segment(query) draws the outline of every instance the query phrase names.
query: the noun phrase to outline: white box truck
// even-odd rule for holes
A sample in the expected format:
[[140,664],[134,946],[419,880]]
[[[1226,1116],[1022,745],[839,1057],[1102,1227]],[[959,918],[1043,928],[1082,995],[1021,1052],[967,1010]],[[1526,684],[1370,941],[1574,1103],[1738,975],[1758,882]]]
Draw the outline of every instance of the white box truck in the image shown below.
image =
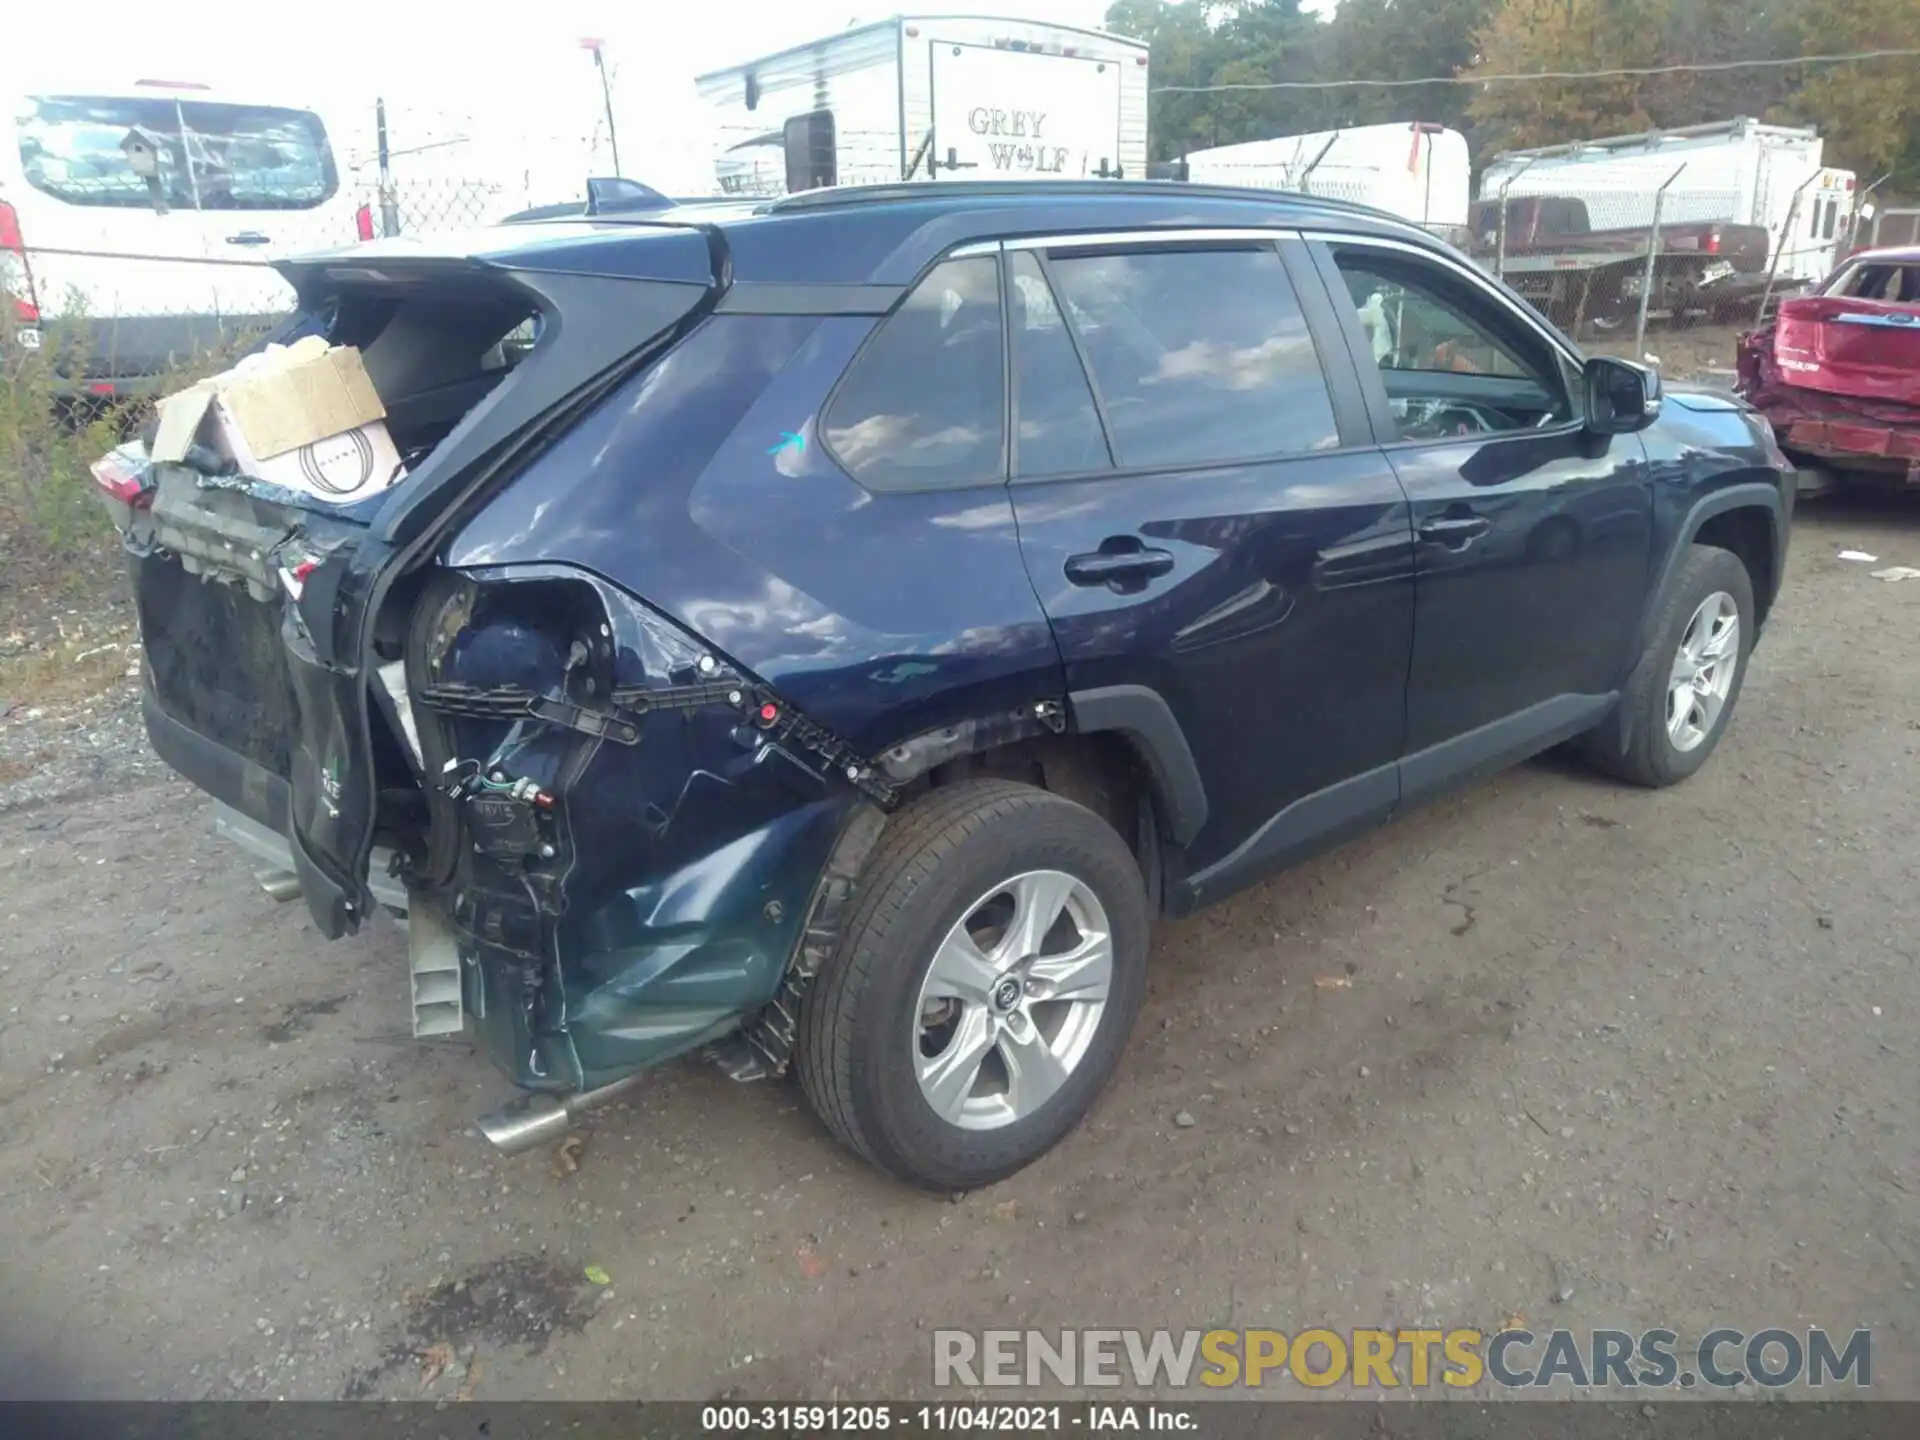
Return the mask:
[[1184,176],[1188,181],[1289,191],[1365,204],[1422,226],[1455,243],[1465,240],[1471,194],[1468,142],[1460,132],[1429,122],[1403,122],[1278,137],[1192,151],[1184,157]]
[[1098,31],[985,16],[905,16],[854,27],[819,40],[695,78],[697,94],[709,109],[717,138],[715,177],[722,194],[777,195],[829,185],[893,183],[903,180],[1145,178],[1148,152],[1148,48],[1144,43]]
[[1498,154],[1482,170],[1479,195],[1483,202],[1523,196],[1559,197],[1582,201],[1594,231],[1615,231],[1652,225],[1656,192],[1671,179],[1659,211],[1662,226],[1718,221],[1766,228],[1770,238],[1769,262],[1787,287],[1822,278],[1833,269],[1852,226],[1856,175],[1823,165],[1823,143],[1815,128],[1764,124],[1742,118],[1669,131],[1629,135]]

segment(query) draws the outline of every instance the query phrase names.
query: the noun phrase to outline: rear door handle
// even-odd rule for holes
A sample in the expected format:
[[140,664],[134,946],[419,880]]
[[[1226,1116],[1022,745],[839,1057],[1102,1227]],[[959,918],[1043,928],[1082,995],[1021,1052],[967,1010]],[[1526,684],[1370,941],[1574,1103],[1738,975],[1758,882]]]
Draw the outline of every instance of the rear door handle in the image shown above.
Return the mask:
[[1065,575],[1071,583],[1084,586],[1111,585],[1142,581],[1171,573],[1175,564],[1175,556],[1167,550],[1142,548],[1104,549],[1072,556],[1065,562]]
[[245,231],[226,237],[226,243],[234,245],[249,246],[258,246],[270,243],[270,237],[262,232],[254,231]]
[[1459,547],[1488,532],[1491,526],[1485,517],[1467,515],[1439,517],[1425,522],[1418,528],[1422,539],[1452,547]]

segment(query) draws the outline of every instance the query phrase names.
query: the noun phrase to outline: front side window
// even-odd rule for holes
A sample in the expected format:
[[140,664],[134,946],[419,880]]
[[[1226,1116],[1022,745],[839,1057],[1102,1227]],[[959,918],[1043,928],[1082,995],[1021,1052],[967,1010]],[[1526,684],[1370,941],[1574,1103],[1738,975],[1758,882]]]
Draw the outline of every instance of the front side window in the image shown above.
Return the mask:
[[1563,372],[1550,345],[1518,323],[1499,303],[1470,284],[1418,259],[1362,250],[1340,250],[1334,255],[1404,439],[1429,439],[1533,428],[1572,416]]
[[1136,251],[1050,257],[1060,299],[1081,340],[1107,421],[1115,462],[1124,467],[1178,466],[1252,459],[1333,449],[1340,444],[1330,394],[1307,327],[1277,250],[1263,246],[1240,249]]
[[882,324],[856,358],[827,409],[821,431],[829,449],[846,470],[866,488],[880,490],[936,489],[993,482],[1005,478],[1005,406],[1002,329],[997,261],[990,256],[947,261],[935,268]]
[[[325,130],[317,115],[299,110],[151,97],[42,96],[27,98],[16,116],[16,138],[25,180],[36,189],[72,204],[107,207],[231,211],[315,208],[336,193],[339,179]],[[130,143],[152,150],[151,176],[144,174],[130,151]]]

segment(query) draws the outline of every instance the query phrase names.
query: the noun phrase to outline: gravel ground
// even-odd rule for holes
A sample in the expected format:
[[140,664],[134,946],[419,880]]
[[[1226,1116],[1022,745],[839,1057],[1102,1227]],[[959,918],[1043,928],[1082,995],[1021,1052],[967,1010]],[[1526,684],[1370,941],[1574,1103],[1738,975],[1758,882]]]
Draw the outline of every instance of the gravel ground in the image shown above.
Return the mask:
[[1616,788],[1549,758],[1419,813],[1157,936],[1152,992],[1120,1077],[1086,1125],[1053,1155],[1009,1182],[952,1203],[899,1190],[834,1148],[788,1087],[735,1086],[711,1070],[677,1066],[583,1126],[578,1153],[496,1159],[469,1123],[504,1090],[469,1043],[409,1039],[402,937],[386,928],[331,946],[252,886],[245,861],[209,840],[206,806],[146,756],[128,693],[52,707],[20,694],[0,731],[0,1186],[0,1395],[150,1397],[843,1397],[926,1393],[933,1326],[1479,1325],[1668,1326],[1693,1337],[1714,1325],[1873,1327],[1876,1393],[1915,1398],[1920,1270],[1914,891],[1920,820],[1913,779],[1920,734],[1920,584],[1876,581],[1841,548],[1920,565],[1920,508],[1856,503],[1804,508],[1783,599],[1722,752],[1694,782],[1657,795]]

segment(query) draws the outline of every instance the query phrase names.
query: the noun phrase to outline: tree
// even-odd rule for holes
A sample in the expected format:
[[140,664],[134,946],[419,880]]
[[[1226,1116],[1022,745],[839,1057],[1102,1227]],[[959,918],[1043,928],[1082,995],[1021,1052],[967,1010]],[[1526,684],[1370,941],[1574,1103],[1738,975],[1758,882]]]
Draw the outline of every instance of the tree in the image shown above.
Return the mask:
[[[1479,60],[1467,75],[1511,75],[1647,67],[1662,63],[1662,41],[1671,12],[1668,0],[1505,0],[1479,35]],[[1483,146],[1492,150],[1522,148],[1649,129],[1656,123],[1649,109],[1650,87],[1639,77],[1617,77],[1608,79],[1497,81],[1484,85],[1470,99],[1466,113],[1480,129]]]
[[[1891,172],[1887,193],[1920,193],[1920,63],[1912,59],[1885,59],[1806,69],[1780,107],[1780,117],[1817,125],[1825,139],[1825,163],[1859,170],[1864,184]],[[1911,45],[1920,30],[1920,5],[1914,0],[1800,0],[1790,24],[1798,53],[1833,53]]]
[[[1323,78],[1404,80],[1455,76],[1475,63],[1479,35],[1495,7],[1496,0],[1342,0],[1327,27],[1323,45]],[[1461,127],[1473,91],[1457,83],[1328,90],[1328,127],[1418,120]]]
[[[1208,5],[1198,0],[1117,0],[1105,16],[1107,29],[1146,41],[1151,49],[1154,86],[1262,85],[1277,80],[1309,78],[1314,72],[1315,42],[1323,26],[1299,10],[1299,0],[1246,0]],[[1311,101],[1293,91],[1248,89],[1195,93],[1156,92],[1152,102],[1150,129],[1154,159],[1168,159],[1196,149],[1312,129]]]

